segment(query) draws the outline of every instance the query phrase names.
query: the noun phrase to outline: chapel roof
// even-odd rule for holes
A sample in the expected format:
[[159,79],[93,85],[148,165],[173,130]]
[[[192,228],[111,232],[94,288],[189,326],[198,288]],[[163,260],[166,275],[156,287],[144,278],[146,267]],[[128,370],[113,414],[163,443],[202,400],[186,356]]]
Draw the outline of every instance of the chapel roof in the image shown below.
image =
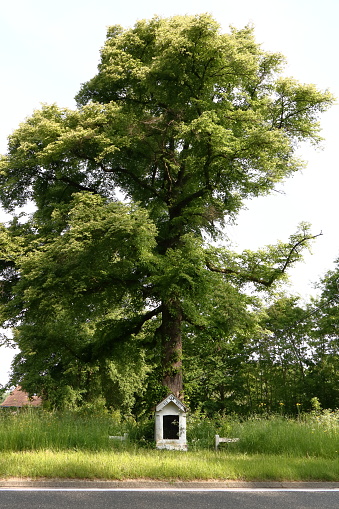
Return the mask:
[[160,411],[161,410],[167,405],[171,403],[174,403],[181,411],[185,412],[187,411],[187,407],[177,398],[172,394],[169,394],[167,397],[156,406],[156,411]]

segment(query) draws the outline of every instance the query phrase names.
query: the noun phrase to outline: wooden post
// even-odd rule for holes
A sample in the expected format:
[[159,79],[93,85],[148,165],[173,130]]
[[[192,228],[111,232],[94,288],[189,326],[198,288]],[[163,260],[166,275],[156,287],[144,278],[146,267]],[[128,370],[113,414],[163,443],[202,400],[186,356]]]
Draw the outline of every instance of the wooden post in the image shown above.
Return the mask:
[[223,438],[218,435],[215,435],[215,450],[217,451],[220,443],[234,443],[239,441],[241,439],[237,438]]

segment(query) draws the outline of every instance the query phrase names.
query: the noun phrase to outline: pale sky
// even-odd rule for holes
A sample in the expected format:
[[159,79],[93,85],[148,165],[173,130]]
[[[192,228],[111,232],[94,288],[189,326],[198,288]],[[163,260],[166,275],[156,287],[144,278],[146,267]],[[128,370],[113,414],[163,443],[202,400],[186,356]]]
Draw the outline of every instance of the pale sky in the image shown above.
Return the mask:
[[[321,89],[329,89],[339,100],[339,68],[338,64],[339,34],[338,28],[339,0],[173,0],[161,3],[157,0],[132,0],[125,2],[114,0],[59,0],[53,3],[46,0],[0,0],[0,49],[2,78],[0,100],[0,153],[6,153],[7,136],[43,102],[52,103],[71,108],[75,106],[73,99],[81,84],[94,76],[99,59],[99,50],[104,44],[107,26],[117,24],[130,28],[139,19],[180,14],[211,13],[226,32],[230,24],[240,28],[249,23],[255,26],[256,39],[267,50],[280,52],[286,56],[288,64],[284,73],[306,83],[314,83]],[[325,139],[322,150],[317,151],[309,147],[301,147],[300,155],[309,162],[302,174],[296,175],[280,188],[284,193],[251,201],[239,218],[238,225],[227,232],[240,249],[252,249],[286,239],[302,220],[312,223],[314,233],[324,232],[314,245],[312,257],[309,253],[304,262],[291,272],[292,290],[305,298],[314,293],[312,284],[333,266],[333,262],[339,255],[339,237],[337,233],[338,133],[338,105],[322,116],[322,135]],[[0,383],[6,383],[13,350],[0,348]],[[0,220],[6,220],[3,213]]]

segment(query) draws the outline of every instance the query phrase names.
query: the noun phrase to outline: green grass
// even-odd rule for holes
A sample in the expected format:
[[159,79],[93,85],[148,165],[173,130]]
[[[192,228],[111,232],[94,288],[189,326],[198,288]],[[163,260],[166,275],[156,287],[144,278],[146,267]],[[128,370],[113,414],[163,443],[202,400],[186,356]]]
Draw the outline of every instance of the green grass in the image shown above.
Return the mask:
[[330,459],[339,459],[339,421],[336,426],[326,424],[326,420],[318,420],[311,418],[307,418],[303,421],[275,417],[270,419],[250,420],[243,423],[235,423],[232,430],[235,436],[242,437],[236,449],[241,453],[284,455],[303,458],[316,457]]
[[51,449],[55,451],[69,449],[81,449],[98,451],[101,450],[107,450],[109,446],[108,434],[117,434],[114,420],[105,416],[97,416],[93,418],[87,417],[82,417],[75,414],[57,414],[41,412],[35,410],[20,411],[19,413],[5,412],[0,414],[0,451],[22,451],[42,449]]
[[[121,479],[193,480],[231,480],[339,481],[339,412],[321,412],[295,420],[276,416],[261,418],[253,417],[243,422],[236,419],[218,417],[213,420],[201,415],[191,415],[188,420],[189,452],[156,451],[152,442],[153,424],[152,420],[137,424],[132,420],[122,422],[118,415],[86,415],[49,413],[35,410],[17,412],[0,412],[0,478],[19,477],[42,478]],[[214,452],[214,436],[217,432],[221,436],[240,437],[239,443],[221,445],[219,451]],[[119,435],[128,431],[130,439],[126,443],[109,440],[108,435]]]
[[105,452],[61,451],[57,452],[48,450],[33,452],[7,452],[0,455],[0,477],[5,478],[13,477],[46,478],[106,479],[113,480],[136,479],[173,480],[245,480],[249,481],[260,480],[301,481],[339,481],[339,463],[337,459],[311,458],[298,458],[280,455],[275,456],[262,454],[252,455],[206,451],[184,453],[172,451],[126,451],[109,453]]

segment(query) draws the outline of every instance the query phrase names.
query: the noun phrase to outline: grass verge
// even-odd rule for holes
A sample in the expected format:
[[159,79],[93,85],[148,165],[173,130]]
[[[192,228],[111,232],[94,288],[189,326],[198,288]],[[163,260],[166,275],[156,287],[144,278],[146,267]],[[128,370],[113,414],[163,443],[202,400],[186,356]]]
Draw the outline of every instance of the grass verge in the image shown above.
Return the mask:
[[339,481],[339,463],[337,459],[311,458],[299,458],[283,455],[276,456],[261,454],[250,455],[221,452],[204,451],[183,453],[172,451],[101,452],[63,451],[37,451],[35,452],[6,452],[1,454],[0,461],[0,477],[5,478],[15,477],[44,478],[96,479],[115,480],[140,479],[193,481],[198,480],[239,480],[252,481],[265,480],[288,481]]
[[[153,420],[137,423],[132,420],[122,420],[118,415],[79,415],[75,413],[56,413],[23,411],[19,412],[0,412],[0,478],[19,477],[44,478],[101,479],[113,480],[136,479],[173,480],[234,480],[257,481],[263,480],[290,481],[339,481],[339,411],[332,412],[328,410],[291,419],[280,416],[254,416],[244,421],[235,418],[219,416],[213,419],[201,414],[190,415],[188,422],[189,451],[185,453],[174,451],[158,451],[153,448]],[[237,443],[221,446],[219,451],[214,452],[214,437],[217,432],[221,436],[231,436],[241,438]],[[108,435],[119,435],[128,431],[129,439],[123,442],[110,440]]]

